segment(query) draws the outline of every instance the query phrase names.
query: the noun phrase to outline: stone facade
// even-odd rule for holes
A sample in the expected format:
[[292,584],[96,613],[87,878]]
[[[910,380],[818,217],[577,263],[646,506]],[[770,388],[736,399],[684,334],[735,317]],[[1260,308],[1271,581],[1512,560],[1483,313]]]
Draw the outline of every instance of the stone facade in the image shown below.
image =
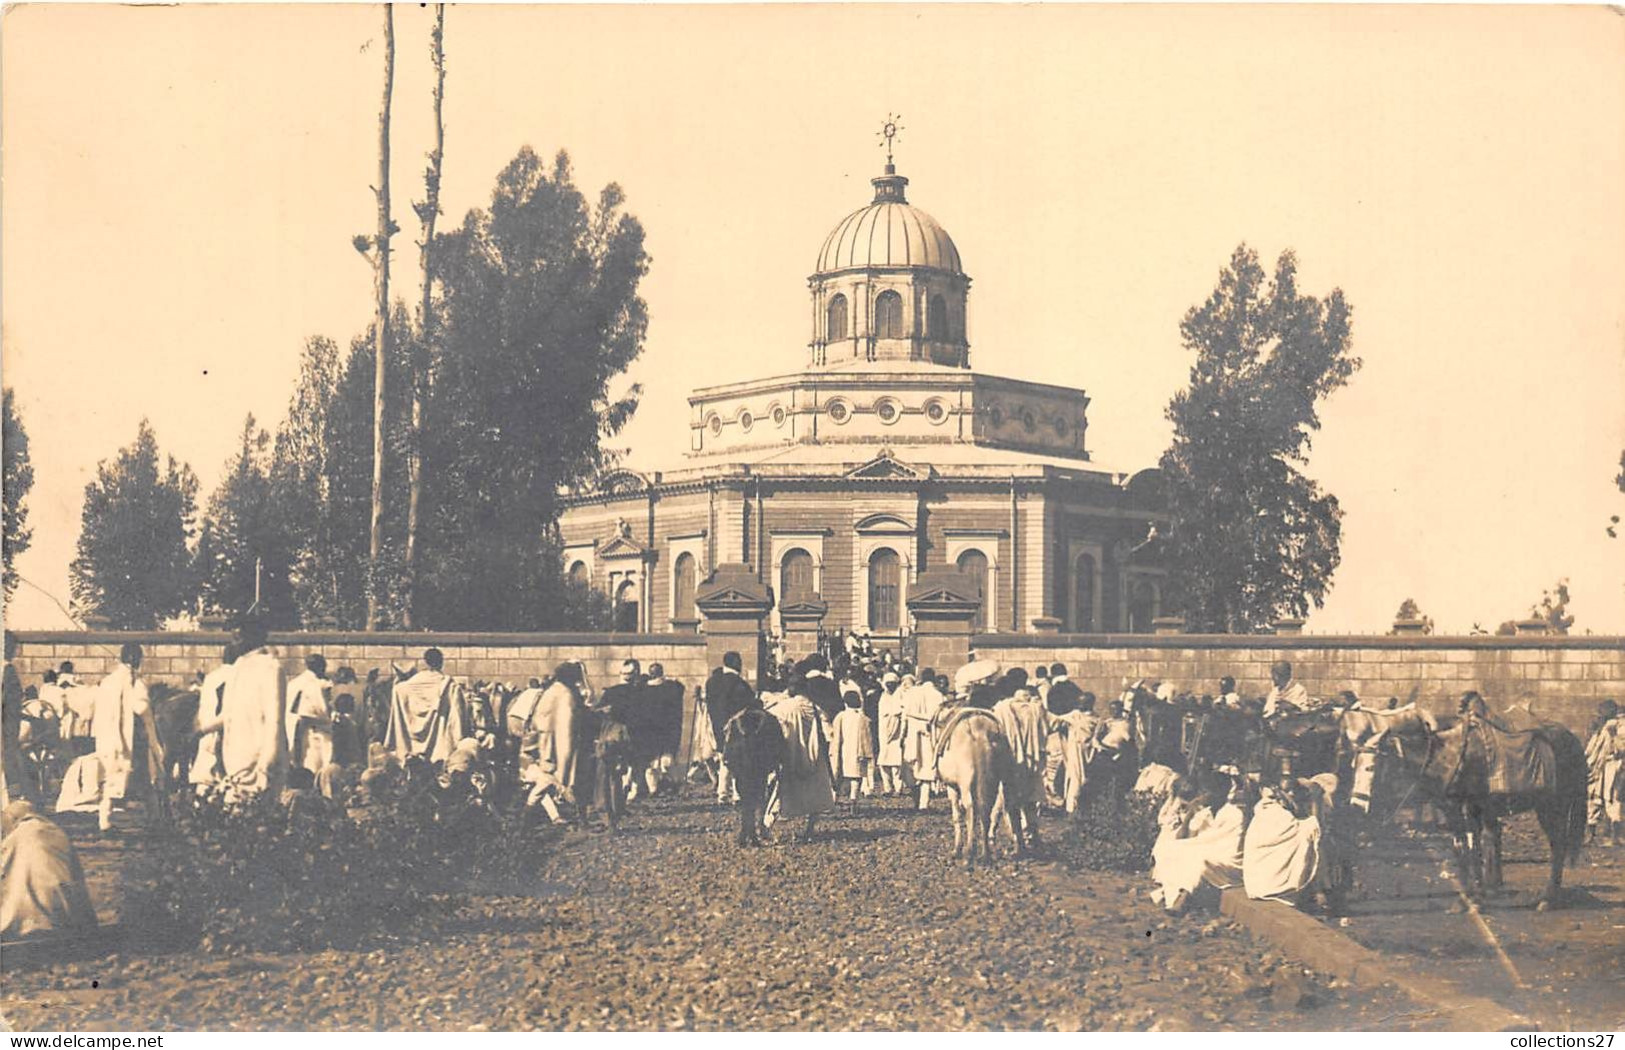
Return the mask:
[[[559,527],[565,570],[609,595],[622,630],[683,630],[697,618],[692,604],[698,582],[722,564],[744,565],[772,593],[772,630],[802,634],[857,628],[883,639],[899,639],[914,628],[904,598],[924,573],[957,568],[969,572],[980,599],[979,629],[1024,632],[1055,622],[1063,631],[1149,631],[1160,612],[1163,573],[1152,528],[1165,519],[1157,472],[1124,473],[1097,462],[1087,447],[1089,399],[1084,391],[971,371],[966,310],[970,283],[951,239],[935,220],[903,199],[906,180],[888,166],[872,203],[842,220],[827,238],[811,279],[812,336],[802,372],[703,388],[693,392],[687,460],[651,473],[618,470],[565,497]],[[791,625],[777,608],[793,606]]]

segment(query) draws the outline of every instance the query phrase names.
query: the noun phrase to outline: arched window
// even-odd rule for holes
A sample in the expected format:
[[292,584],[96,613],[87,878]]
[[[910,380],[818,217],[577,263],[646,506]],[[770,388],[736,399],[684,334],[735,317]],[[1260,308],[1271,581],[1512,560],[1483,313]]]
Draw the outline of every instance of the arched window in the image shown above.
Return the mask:
[[1077,632],[1087,633],[1095,631],[1094,616],[1094,601],[1096,568],[1094,556],[1084,553],[1077,560],[1074,571],[1073,590],[1073,606],[1072,629]]
[[898,339],[904,337],[902,297],[896,292],[890,290],[882,292],[877,298],[875,305],[875,334],[878,339]]
[[985,554],[975,549],[963,552],[957,560],[957,568],[971,578],[974,590],[981,602],[972,621],[973,630],[982,631],[987,629],[988,599],[988,560]]
[[827,316],[826,341],[833,342],[846,338],[848,333],[848,306],[846,297],[842,294],[837,294],[828,303]]
[[697,571],[695,558],[691,553],[685,552],[678,556],[674,565],[673,619],[682,620],[696,619],[695,598]]
[[949,325],[947,304],[943,296],[937,295],[932,298],[929,305],[928,324],[928,334],[932,340],[943,342],[951,340]]
[[781,605],[787,604],[807,598],[814,592],[814,565],[812,557],[806,550],[796,548],[786,553],[781,563],[780,584],[778,599]]
[[577,560],[571,565],[568,572],[569,581],[573,584],[585,586],[589,583],[587,566],[584,561]]
[[639,625],[639,613],[638,590],[635,581],[627,580],[618,587],[615,594],[613,618],[614,630],[618,632],[637,632]]
[[900,559],[894,551],[884,548],[876,551],[869,560],[868,573],[868,621],[870,629],[885,631],[897,630],[900,625],[900,595],[901,573]]
[[1130,633],[1150,633],[1152,629],[1152,620],[1156,613],[1157,597],[1155,584],[1141,577],[1134,579],[1130,587],[1129,616],[1130,620],[1129,629]]

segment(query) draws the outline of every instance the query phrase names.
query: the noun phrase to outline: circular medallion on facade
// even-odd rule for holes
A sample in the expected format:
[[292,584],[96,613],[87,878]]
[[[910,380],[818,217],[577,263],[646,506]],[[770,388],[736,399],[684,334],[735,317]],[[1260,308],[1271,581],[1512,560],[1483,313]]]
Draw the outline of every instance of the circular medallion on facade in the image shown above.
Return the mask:
[[1022,411],[1022,422],[1025,429],[1029,432],[1035,431],[1037,426],[1034,414],[1030,409]]
[[720,415],[712,414],[709,418],[707,425],[713,435],[720,435],[722,431],[723,423]]
[[782,427],[786,421],[787,417],[786,411],[782,405],[774,405],[771,410],[771,417],[775,426]]
[[991,425],[995,428],[1001,426],[1004,420],[1002,409],[996,405],[990,407],[987,411],[987,416]]
[[1055,432],[1058,437],[1065,438],[1069,432],[1070,426],[1068,421],[1063,417],[1058,416],[1054,418],[1052,425]]
[[741,412],[738,418],[739,425],[743,431],[748,431],[752,428],[754,421],[752,413],[747,410]]
[[848,421],[851,415],[851,407],[842,401],[832,401],[827,404],[827,412],[831,420],[837,424],[843,424]]
[[933,399],[927,402],[924,409],[927,420],[934,425],[939,425],[945,422],[948,417],[948,408],[941,400]]
[[898,402],[889,398],[883,398],[876,403],[875,410],[877,416],[882,423],[888,425],[894,424],[901,417],[901,409]]

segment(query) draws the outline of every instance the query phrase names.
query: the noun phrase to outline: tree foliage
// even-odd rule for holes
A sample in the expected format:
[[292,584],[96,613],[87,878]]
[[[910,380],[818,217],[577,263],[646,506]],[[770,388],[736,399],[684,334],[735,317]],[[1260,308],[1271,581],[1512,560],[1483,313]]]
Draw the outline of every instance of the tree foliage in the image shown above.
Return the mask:
[[611,386],[642,351],[648,315],[637,288],[649,265],[641,224],[622,212],[623,194],[615,184],[604,188],[594,208],[574,185],[567,155],[559,153],[550,169],[527,147],[499,175],[489,208],[470,211],[459,229],[441,236],[435,256],[442,291],[439,358],[434,362],[424,438],[425,509],[416,601],[420,625],[437,628],[535,628],[559,625],[563,605],[558,556],[542,540],[558,514],[557,491],[596,472],[606,462],[605,440],[619,432],[637,407],[639,388],[614,393]]
[[233,618],[253,608],[270,626],[295,627],[299,621],[291,579],[293,558],[281,503],[274,496],[271,478],[271,439],[250,414],[245,421],[238,452],[229,463],[225,475],[208,502],[194,562],[201,594],[208,609]]
[[196,592],[190,545],[195,533],[197,479],[189,467],[170,456],[161,466],[156,434],[144,418],[134,441],[112,460],[99,463],[97,479],[87,485],[76,557],[70,567],[74,608],[81,615],[100,615],[117,628],[149,629],[190,607]]
[[1339,289],[1322,300],[1298,292],[1295,255],[1282,253],[1272,279],[1260,264],[1256,252],[1243,245],[1237,248],[1211,297],[1187,313],[1180,327],[1185,347],[1196,355],[1188,388],[1175,396],[1165,412],[1175,429],[1173,443],[1160,460],[1170,500],[1169,556],[1171,573],[1192,631],[1261,631],[1285,616],[1301,616],[1322,603],[1339,560],[1341,510],[1336,499],[1303,473],[1322,400],[1344,385],[1361,364],[1350,352],[1350,308]]
[[[1421,621],[1423,633],[1431,635],[1434,631],[1434,621],[1422,612],[1417,602],[1411,598],[1406,598],[1401,604],[1395,615],[1395,621]],[[1398,630],[1391,630],[1389,634],[1395,634]]]
[[34,480],[27,434],[15,405],[13,389],[7,387],[3,393],[3,432],[0,436],[0,449],[3,453],[3,512],[3,590],[8,599],[16,584],[15,559],[30,547],[32,531],[27,525],[27,509],[25,501]]

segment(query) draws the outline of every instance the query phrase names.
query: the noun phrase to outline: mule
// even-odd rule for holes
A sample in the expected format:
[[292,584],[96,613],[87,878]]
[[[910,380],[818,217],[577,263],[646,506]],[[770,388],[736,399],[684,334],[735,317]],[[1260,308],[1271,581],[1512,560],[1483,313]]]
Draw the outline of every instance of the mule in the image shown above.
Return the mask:
[[[1569,729],[1551,722],[1524,733],[1505,733],[1484,721],[1469,719],[1431,735],[1420,769],[1420,783],[1443,805],[1461,863],[1463,883],[1469,896],[1477,900],[1503,884],[1500,821],[1507,816],[1533,810],[1548,842],[1550,853],[1548,880],[1535,901],[1540,912],[1560,905],[1563,868],[1576,856],[1586,833],[1587,771],[1583,745]],[[1528,749],[1532,764],[1547,769],[1546,784],[1511,785],[1511,790],[1497,790],[1493,784],[1491,747]]]
[[761,845],[770,778],[780,770],[784,751],[783,733],[779,720],[758,707],[741,710],[724,724],[721,745],[723,759],[732,775],[738,795],[739,829],[734,840],[738,846]]
[[[986,862],[992,859],[996,813],[1014,761],[1009,744],[994,715],[985,709],[965,707],[945,707],[938,711],[932,722],[938,781],[946,788],[954,835],[954,859],[963,859],[967,870],[973,869],[979,847]],[[1019,815],[1011,824],[1018,855],[1024,851]],[[1005,816],[1009,820],[1008,806],[1020,803],[1006,796]],[[1036,820],[1036,799],[1031,812]]]

